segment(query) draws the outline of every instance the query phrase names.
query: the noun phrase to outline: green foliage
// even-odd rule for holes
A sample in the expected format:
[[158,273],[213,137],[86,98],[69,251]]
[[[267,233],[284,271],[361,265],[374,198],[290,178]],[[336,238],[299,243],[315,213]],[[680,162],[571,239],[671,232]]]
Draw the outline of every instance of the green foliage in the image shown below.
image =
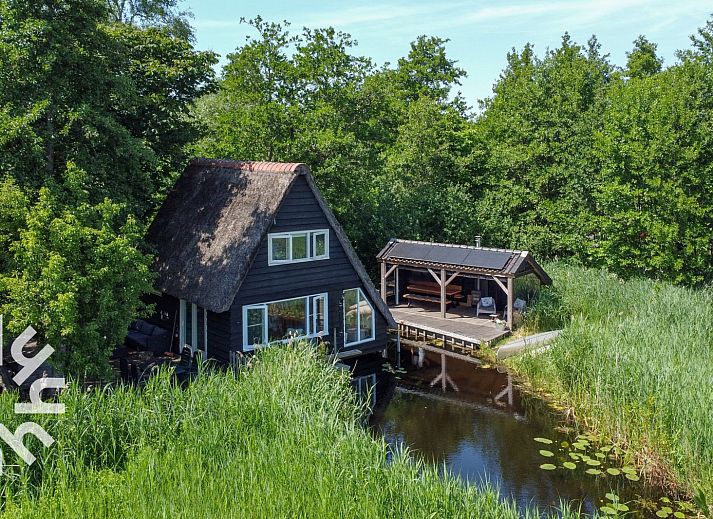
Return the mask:
[[185,40],[170,37],[165,29],[140,29],[120,24],[107,24],[107,4],[98,0],[64,0],[50,3],[3,0],[0,4],[0,70],[0,124],[13,130],[0,141],[9,156],[1,161],[21,185],[38,190],[49,177],[59,179],[68,160],[91,173],[90,196],[95,203],[106,197],[127,203],[138,213],[150,210],[151,196],[160,184],[158,177],[183,159],[182,146],[195,137],[185,116],[188,104],[201,94],[213,76],[214,54],[195,52]]
[[[146,518],[162,517],[209,518],[244,517],[409,517],[538,518],[533,510],[518,510],[511,501],[501,501],[490,485],[467,486],[452,477],[443,477],[439,469],[414,460],[405,452],[398,452],[387,462],[387,446],[360,425],[361,407],[357,406],[346,374],[326,364],[310,346],[265,349],[240,374],[206,372],[183,391],[164,373],[151,381],[145,390],[122,387],[85,392],[73,387],[61,396],[68,412],[60,417],[43,415],[37,418],[57,441],[49,448],[31,444],[39,459],[32,467],[15,468],[3,489],[2,518],[67,517],[90,518],[119,517]],[[11,419],[5,424],[13,431],[18,422],[11,412],[13,397],[7,394],[0,395],[0,410]],[[575,517],[565,506],[562,517]]]
[[[175,15],[176,2],[77,0],[27,2],[0,0],[0,246],[5,253],[0,259],[0,304],[4,304],[16,332],[31,324],[37,328],[43,339],[59,350],[54,357],[69,373],[95,375],[106,371],[109,352],[123,340],[128,324],[142,308],[139,296],[150,291],[149,259],[144,252],[142,224],[185,164],[184,146],[198,137],[198,130],[187,117],[189,104],[211,87],[216,56],[210,52],[196,52],[188,41],[165,27],[166,17]],[[110,23],[112,5],[124,13]]]
[[11,329],[18,333],[31,324],[40,332],[41,340],[49,343],[58,351],[53,358],[66,372],[79,376],[105,374],[108,370],[108,359],[112,349],[123,341],[129,323],[141,310],[140,295],[151,291],[150,258],[141,251],[144,229],[133,216],[127,215],[126,207],[107,199],[95,205],[90,202],[86,186],[88,175],[71,164],[67,168],[64,185],[41,188],[38,202],[28,208],[25,227],[19,232],[19,239],[11,245],[13,274],[5,280]]
[[713,386],[704,382],[713,379],[710,345],[713,341],[713,294],[710,289],[697,290],[645,279],[623,280],[602,270],[593,270],[554,263],[545,266],[555,281],[553,287],[545,289],[544,308],[537,301],[528,312],[527,319],[546,321],[546,316],[555,314],[563,316],[559,325],[564,331],[548,352],[515,360],[516,368],[526,373],[534,385],[571,404],[577,416],[602,435],[619,443],[629,445],[646,472],[659,475],[670,469],[675,481],[689,491],[699,488],[705,495],[713,495],[713,416],[710,412],[710,403],[713,399]]
[[632,51],[627,53],[626,75],[630,78],[638,78],[655,75],[661,71],[663,59],[657,56],[656,51],[657,45],[649,41],[641,34],[634,42],[634,47]]

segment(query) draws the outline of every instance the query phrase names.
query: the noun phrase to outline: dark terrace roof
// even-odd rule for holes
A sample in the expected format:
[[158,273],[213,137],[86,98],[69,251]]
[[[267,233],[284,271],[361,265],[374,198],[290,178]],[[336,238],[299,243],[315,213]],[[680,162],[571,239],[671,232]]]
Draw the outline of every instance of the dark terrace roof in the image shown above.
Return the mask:
[[543,283],[550,284],[552,281],[528,251],[489,248],[406,240],[392,239],[377,257],[379,261],[417,267],[444,269],[448,270],[509,277],[515,277],[532,272],[538,276]]
[[169,194],[149,229],[148,239],[156,247],[157,257],[154,268],[158,274],[156,284],[158,289],[175,297],[184,299],[214,312],[223,312],[229,309],[252,263],[260,244],[271,226],[285,196],[298,176],[304,176],[370,296],[390,325],[395,326],[389,311],[382,301],[341,227],[315,185],[307,166],[299,163],[258,162],[194,159],[190,163]]

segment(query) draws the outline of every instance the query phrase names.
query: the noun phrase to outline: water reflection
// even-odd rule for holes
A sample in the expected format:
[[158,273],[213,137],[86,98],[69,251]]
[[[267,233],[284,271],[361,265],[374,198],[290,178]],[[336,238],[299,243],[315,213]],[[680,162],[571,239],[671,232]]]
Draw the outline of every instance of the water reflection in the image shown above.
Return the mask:
[[[462,392],[443,395],[440,391],[398,388],[392,400],[375,425],[393,447],[399,444],[408,445],[415,455],[442,466],[469,483],[476,484],[486,480],[499,486],[503,497],[510,496],[522,507],[535,505],[542,509],[559,506],[561,500],[581,504],[583,513],[591,514],[602,504],[600,500],[608,491],[614,491],[626,502],[635,499],[641,490],[635,485],[612,478],[598,478],[587,475],[579,470],[569,472],[563,469],[544,471],[538,467],[548,461],[539,454],[540,445],[533,441],[534,437],[547,437],[559,442],[567,438],[554,432],[555,417],[536,401],[523,400],[516,390],[512,394],[512,405],[496,404],[493,399],[507,384],[507,375],[494,370],[449,364],[449,374],[457,380]],[[427,370],[418,374],[423,381],[430,381],[439,369],[434,365],[431,373]]]

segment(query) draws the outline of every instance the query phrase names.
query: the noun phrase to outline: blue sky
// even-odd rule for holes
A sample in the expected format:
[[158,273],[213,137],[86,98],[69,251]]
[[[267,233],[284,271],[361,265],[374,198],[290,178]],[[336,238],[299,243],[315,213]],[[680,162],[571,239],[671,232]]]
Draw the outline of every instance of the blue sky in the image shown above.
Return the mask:
[[547,0],[543,1],[505,0],[501,2],[480,0],[439,1],[435,0],[388,0],[378,3],[344,0],[340,2],[291,1],[233,2],[222,0],[187,0],[182,4],[193,12],[198,48],[215,50],[223,57],[244,42],[251,29],[239,22],[241,17],[251,18],[258,14],[270,21],[290,20],[294,32],[304,26],[313,27],[331,26],[351,34],[359,43],[357,53],[371,57],[378,64],[388,61],[393,63],[408,52],[409,43],[422,33],[451,39],[446,50],[468,74],[461,89],[469,104],[476,105],[476,100],[490,95],[493,86],[505,64],[506,53],[513,47],[520,48],[527,42],[531,42],[540,56],[547,48],[558,47],[563,32],[568,31],[577,42],[584,44],[593,33],[597,35],[605,53],[610,53],[613,63],[623,65],[632,41],[641,33],[659,45],[658,51],[668,65],[673,63],[675,50],[689,47],[688,36],[705,23],[713,11],[713,0]]

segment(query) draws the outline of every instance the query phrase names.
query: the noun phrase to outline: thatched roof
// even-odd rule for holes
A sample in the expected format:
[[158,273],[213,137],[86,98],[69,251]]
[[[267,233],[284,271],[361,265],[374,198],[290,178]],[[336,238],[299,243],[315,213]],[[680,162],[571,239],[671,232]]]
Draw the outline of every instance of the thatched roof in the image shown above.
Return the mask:
[[149,229],[148,239],[156,247],[157,257],[155,265],[158,289],[175,297],[189,301],[214,312],[223,312],[229,309],[250,267],[260,245],[270,228],[285,196],[296,178],[303,174],[339,240],[375,304],[391,325],[393,320],[338,222],[316,187],[307,166],[298,163],[255,162],[193,159],[169,194]]

